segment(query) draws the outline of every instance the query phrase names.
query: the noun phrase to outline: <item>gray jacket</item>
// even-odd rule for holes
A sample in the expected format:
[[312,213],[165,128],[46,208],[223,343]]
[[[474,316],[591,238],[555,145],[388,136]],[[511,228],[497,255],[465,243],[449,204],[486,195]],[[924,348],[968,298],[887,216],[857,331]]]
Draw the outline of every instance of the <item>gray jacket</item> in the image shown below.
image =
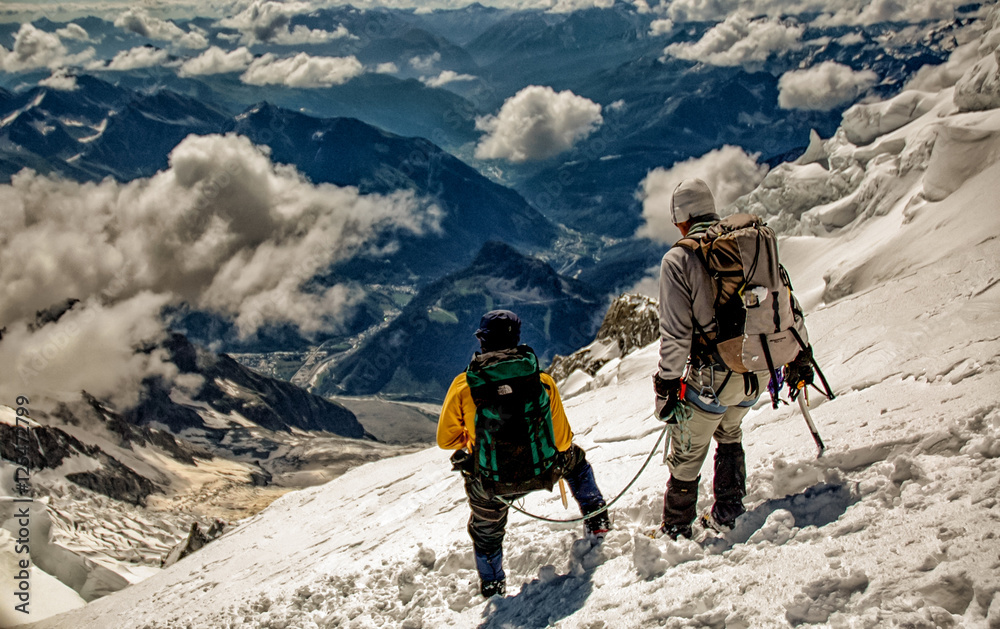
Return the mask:
[[[715,329],[713,302],[714,298],[711,280],[706,268],[694,251],[681,247],[671,247],[662,258],[659,282],[659,315],[660,345],[659,376],[664,379],[681,378],[691,352],[694,333],[693,319],[709,334]],[[705,231],[712,225],[713,221],[694,224],[687,235],[694,236]]]

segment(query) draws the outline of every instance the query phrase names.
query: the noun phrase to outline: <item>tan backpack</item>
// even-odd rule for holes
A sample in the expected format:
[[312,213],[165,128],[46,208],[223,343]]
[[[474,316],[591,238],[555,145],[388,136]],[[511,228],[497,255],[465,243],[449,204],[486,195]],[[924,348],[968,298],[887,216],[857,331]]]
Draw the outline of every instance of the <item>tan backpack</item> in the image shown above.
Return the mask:
[[733,371],[739,373],[768,371],[776,382],[776,370],[795,358],[800,350],[806,348],[808,343],[802,312],[793,296],[788,274],[779,262],[776,235],[759,217],[747,214],[735,214],[720,221],[699,236],[683,238],[676,245],[694,251],[705,265],[712,279],[716,328],[715,333],[707,333],[696,321],[695,354],[714,355]]

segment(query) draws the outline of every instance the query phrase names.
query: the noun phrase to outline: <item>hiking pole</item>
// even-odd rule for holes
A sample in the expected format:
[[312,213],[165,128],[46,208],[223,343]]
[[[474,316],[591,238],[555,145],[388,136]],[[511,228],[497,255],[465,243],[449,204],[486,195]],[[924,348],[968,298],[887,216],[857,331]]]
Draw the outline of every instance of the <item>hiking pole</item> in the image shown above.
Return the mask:
[[808,394],[800,382],[801,393],[798,397],[799,405],[812,436],[818,448],[817,458],[821,457],[825,449],[825,446],[819,434],[816,426],[811,416],[808,406]]
[[568,504],[567,493],[564,479],[560,477],[558,484],[559,485],[561,500],[564,509],[568,509]]

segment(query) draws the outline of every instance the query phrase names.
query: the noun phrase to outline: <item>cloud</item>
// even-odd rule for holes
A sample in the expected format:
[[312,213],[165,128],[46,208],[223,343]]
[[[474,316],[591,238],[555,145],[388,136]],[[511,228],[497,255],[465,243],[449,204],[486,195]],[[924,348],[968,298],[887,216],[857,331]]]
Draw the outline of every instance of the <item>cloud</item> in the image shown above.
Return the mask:
[[669,201],[675,187],[684,179],[699,178],[705,181],[713,191],[718,209],[723,209],[741,196],[751,191],[762,181],[769,168],[764,164],[758,164],[759,153],[747,154],[742,148],[727,145],[699,157],[676,163],[669,169],[657,168],[649,172],[642,182],[636,196],[642,203],[645,223],[635,235],[670,243],[674,242],[680,235],[673,225],[669,210]]
[[650,36],[658,36],[670,33],[674,27],[674,22],[669,19],[661,19],[657,19],[651,22],[649,33]]
[[114,20],[114,26],[139,35],[148,39],[168,41],[185,48],[200,49],[208,47],[208,40],[204,33],[193,28],[190,32],[186,32],[172,22],[151,16],[143,9],[131,8]]
[[808,14],[819,14],[817,25],[869,25],[886,22],[909,22],[914,23],[935,20],[949,20],[954,18],[956,7],[968,4],[965,0],[673,0],[669,2],[661,2],[656,9],[677,23],[718,21],[738,12],[775,18]]
[[74,91],[78,87],[75,75],[70,75],[65,68],[58,68],[52,72],[51,76],[38,82],[38,85],[62,91]]
[[435,77],[422,77],[419,79],[429,87],[441,87],[447,84],[458,81],[476,81],[478,77],[467,74],[460,74],[450,70],[445,70]]
[[834,40],[840,45],[846,47],[864,43],[866,40],[864,35],[859,32],[850,32]]
[[[782,16],[812,14],[842,15],[841,19],[858,19],[865,7],[878,3],[871,0],[660,0],[629,0],[639,13],[659,12],[678,23],[694,21],[718,21],[738,10],[745,10],[754,15]],[[45,16],[57,21],[65,21],[89,14],[113,18],[121,12],[124,1],[92,0],[61,2],[30,2],[25,0],[0,3],[0,16],[10,21],[27,22]],[[361,10],[384,8],[399,9],[416,9],[419,14],[439,9],[458,9],[472,4],[473,0],[330,0],[317,4],[302,2],[278,2],[271,0],[271,4],[296,6],[291,15],[309,13],[315,6],[350,5]],[[247,0],[171,0],[156,4],[157,10],[178,17],[208,16],[232,20],[233,5],[246,8]],[[614,9],[614,0],[481,0],[481,4],[511,10],[540,10],[556,13],[562,13],[591,8]],[[948,8],[970,4],[966,0],[899,0],[899,17],[891,16],[890,21],[920,21],[919,16],[932,16],[923,19],[951,18]],[[890,15],[890,10],[869,10],[865,16]],[[256,5],[267,4],[257,0]]]
[[505,159],[515,163],[548,158],[570,149],[579,141],[586,138],[603,123],[600,105],[569,90],[558,92],[547,86],[528,86],[504,102],[498,114],[477,118],[476,127],[486,133],[475,149],[475,157],[481,159]]
[[24,395],[32,399],[42,397],[64,398],[67,393],[74,394],[84,391],[123,407],[133,406],[137,400],[143,378],[154,375],[172,378],[177,371],[161,350],[150,352],[136,352],[137,348],[151,346],[166,336],[165,326],[160,318],[160,310],[169,302],[166,296],[144,292],[114,304],[106,305],[96,298],[78,304],[55,322],[35,330],[25,319],[9,324],[0,343],[0,359],[8,367],[0,377],[0,394],[10,399],[17,395]]
[[56,33],[61,39],[68,39],[84,41],[90,41],[90,37],[86,30],[80,26],[74,23],[70,23],[65,27],[57,30]]
[[242,82],[253,85],[284,85],[289,87],[310,88],[330,87],[343,84],[364,72],[364,67],[354,56],[344,57],[313,57],[302,52],[292,57],[279,59],[273,53],[267,53],[253,61],[241,77]]
[[741,12],[730,16],[723,22],[711,28],[699,41],[692,43],[673,43],[665,48],[663,55],[720,66],[754,66],[762,64],[771,54],[799,47],[804,30],[802,26],[775,19],[751,19],[747,13]]
[[168,51],[150,46],[141,46],[117,53],[112,60],[105,65],[100,62],[96,62],[87,67],[91,70],[126,71],[163,65],[169,60]]
[[551,13],[564,13],[593,8],[609,9],[614,6],[616,0],[555,0],[548,9]]
[[672,20],[678,23],[697,21],[714,21],[725,17],[740,9],[742,3],[738,0],[675,0],[668,5],[662,2],[657,6],[661,10],[666,6],[666,14]]
[[339,25],[334,31],[327,31],[319,29],[311,29],[302,25],[297,25],[289,31],[287,30],[279,31],[271,41],[273,43],[285,45],[319,44],[338,39],[349,38],[357,39],[343,25]]
[[42,68],[55,68],[67,64],[67,50],[58,36],[38,29],[32,25],[26,23],[21,25],[15,36],[15,41],[12,51],[0,46],[0,70],[11,73]]
[[245,46],[228,52],[216,46],[212,46],[200,55],[184,62],[179,69],[178,74],[183,77],[218,74],[245,71],[253,61],[253,56]]
[[241,42],[248,45],[256,43],[272,43],[284,45],[317,44],[344,38],[356,38],[341,24],[333,31],[310,29],[302,24],[290,29],[291,17],[312,11],[314,7],[308,2],[280,2],[273,0],[255,0],[236,15],[219,20],[219,25],[228,28],[234,28],[241,33]]
[[414,56],[409,60],[409,64],[413,69],[421,71],[430,71],[439,61],[440,63],[442,57],[440,52],[434,52],[433,54],[424,56]]
[[846,7],[836,12],[828,19],[819,22],[824,25],[870,25],[889,22],[903,22],[916,23],[930,21],[955,19],[955,8],[969,3],[962,0],[873,0],[858,7]]
[[381,74],[394,74],[399,72],[399,68],[395,63],[391,62],[387,62],[385,63],[381,63],[376,66],[375,72]]
[[[231,317],[245,336],[267,323],[290,322],[305,332],[334,328],[361,293],[348,283],[317,289],[308,287],[311,279],[337,261],[350,257],[400,233],[424,233],[438,229],[441,211],[405,190],[387,195],[363,195],[355,188],[307,182],[293,167],[271,163],[267,150],[254,146],[246,137],[212,135],[187,137],[169,155],[169,168],[151,177],[122,183],[109,179],[96,183],[81,183],[49,177],[25,170],[13,176],[10,184],[0,187],[0,326],[8,328],[0,342],[0,389],[13,395],[30,387],[85,388],[95,394],[116,390],[112,383],[124,375],[140,376],[158,362],[135,364],[133,347],[159,339],[165,328],[159,313],[163,306],[183,304]],[[34,313],[71,297],[82,301],[56,325],[31,331]],[[38,371],[22,383],[23,367]]]
[[826,61],[804,70],[791,71],[782,75],[778,82],[779,94],[778,100],[780,108],[823,111],[827,111],[854,101],[864,92],[878,82],[879,76],[871,70],[856,71],[845,65],[831,61]]

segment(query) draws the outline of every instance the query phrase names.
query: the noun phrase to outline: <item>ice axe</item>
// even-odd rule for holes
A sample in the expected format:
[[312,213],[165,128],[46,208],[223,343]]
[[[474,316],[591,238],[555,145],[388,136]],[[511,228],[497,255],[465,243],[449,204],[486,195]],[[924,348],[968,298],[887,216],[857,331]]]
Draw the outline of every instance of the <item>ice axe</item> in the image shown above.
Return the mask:
[[560,477],[559,482],[560,496],[564,509],[568,509],[568,504],[567,493],[564,479]]
[[817,446],[818,450],[817,458],[821,457],[825,449],[825,446],[819,434],[816,426],[811,416],[808,406],[808,393],[804,386],[804,382],[800,382],[798,386],[801,394],[797,396],[799,405],[808,427]]

